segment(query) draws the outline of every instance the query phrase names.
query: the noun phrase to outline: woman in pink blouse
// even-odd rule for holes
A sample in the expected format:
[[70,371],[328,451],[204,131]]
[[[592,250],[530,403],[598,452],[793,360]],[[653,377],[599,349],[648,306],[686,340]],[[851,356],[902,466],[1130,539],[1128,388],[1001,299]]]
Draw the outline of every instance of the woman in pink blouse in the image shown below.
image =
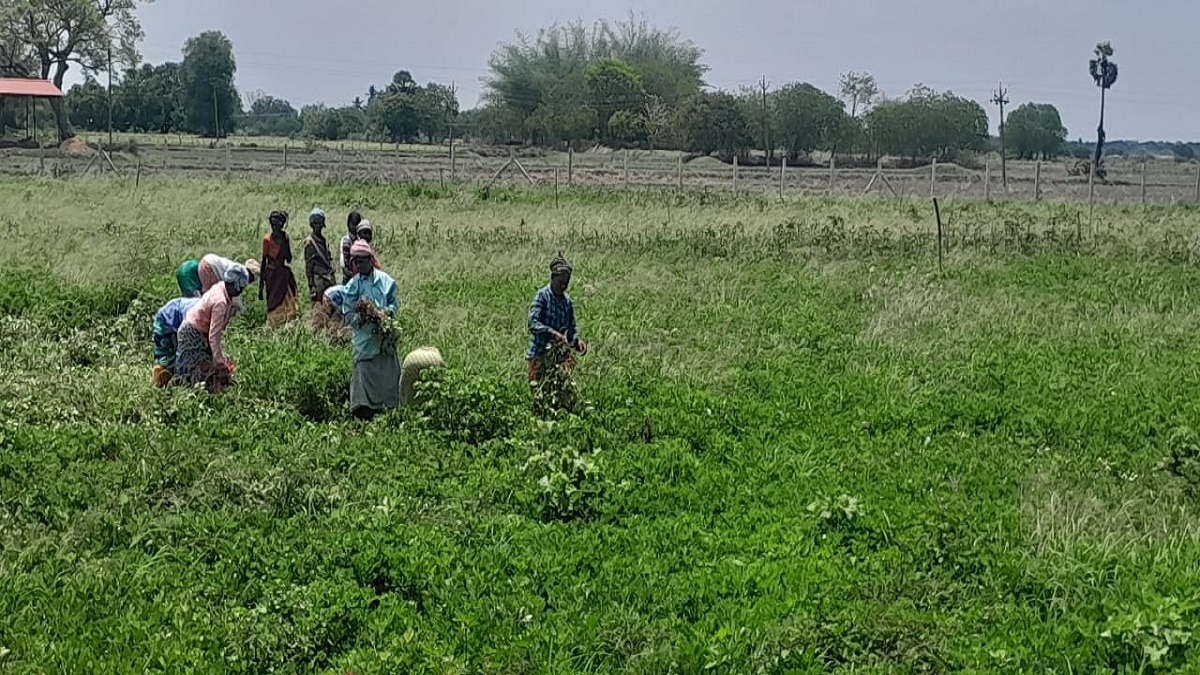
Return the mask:
[[176,377],[181,384],[195,384],[204,382],[208,390],[215,393],[228,384],[232,365],[222,346],[224,333],[233,315],[232,306],[235,298],[239,297],[250,282],[249,273],[243,265],[235,264],[225,272],[223,281],[211,287],[187,313],[178,333],[178,352],[176,360]]

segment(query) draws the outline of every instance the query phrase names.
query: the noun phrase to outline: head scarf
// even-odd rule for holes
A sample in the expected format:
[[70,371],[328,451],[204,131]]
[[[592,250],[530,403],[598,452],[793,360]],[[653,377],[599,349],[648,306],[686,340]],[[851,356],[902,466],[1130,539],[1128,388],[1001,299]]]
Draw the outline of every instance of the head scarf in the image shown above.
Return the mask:
[[283,210],[273,210],[269,216],[269,221],[272,225],[276,225],[277,222],[280,227],[287,224],[288,218],[288,213]]
[[556,257],[551,261],[550,266],[551,276],[565,274],[570,275],[572,272],[572,267],[568,261],[563,256],[561,250]]
[[351,257],[370,257],[374,260],[374,255],[373,250],[370,244],[364,240],[360,239],[353,243],[350,249]]
[[247,259],[244,264],[244,266],[248,272],[251,278],[251,282],[261,274],[261,270],[259,262],[253,259]]
[[310,225],[319,222],[323,224],[325,223],[326,217],[325,213],[322,209],[318,208],[314,208],[311,212],[309,218]]
[[227,288],[233,293],[241,293],[250,282],[249,272],[245,266],[235,263],[225,272],[223,280]]

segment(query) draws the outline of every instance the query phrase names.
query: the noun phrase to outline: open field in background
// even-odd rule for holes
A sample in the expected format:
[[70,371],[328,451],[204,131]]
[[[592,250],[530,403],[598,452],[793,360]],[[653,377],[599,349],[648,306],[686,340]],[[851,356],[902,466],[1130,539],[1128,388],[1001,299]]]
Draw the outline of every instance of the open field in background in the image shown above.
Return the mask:
[[[780,167],[735,167],[713,158],[699,158],[680,164],[680,154],[673,151],[615,150],[603,149],[573,154],[518,149],[515,156],[528,177],[515,165],[496,177],[509,160],[505,149],[457,147],[452,167],[449,146],[393,145],[366,142],[306,143],[271,137],[235,139],[218,143],[193,137],[117,134],[114,141],[125,148],[112,154],[113,165],[124,176],[146,175],[206,178],[354,181],[488,184],[495,178],[498,185],[554,187],[556,172],[560,185],[639,189],[652,187],[734,191],[792,196],[838,195],[861,196],[871,182],[875,168],[834,168],[832,186],[829,167],[791,167],[781,173]],[[965,168],[953,164],[909,169],[884,168],[887,182],[903,197],[928,197],[932,193],[944,199],[983,199],[989,195],[993,200],[1087,202],[1090,189],[1087,176],[1069,176],[1070,159],[1042,163],[1039,181],[1035,162],[1008,162],[1008,191],[1003,190],[999,160],[992,158],[978,168]],[[1108,181],[1094,184],[1096,202],[1143,203],[1143,169],[1145,173],[1144,202],[1152,204],[1200,203],[1200,165],[1162,159],[1146,162],[1112,157],[1106,161]],[[89,157],[66,157],[53,150],[0,150],[0,174],[74,176],[111,170],[106,160]],[[869,194],[891,196],[885,181],[876,181]],[[84,136],[98,148],[107,137]]]
[[[1188,672],[1200,665],[1200,435],[1200,269],[1200,208],[1098,204],[1090,223],[1083,205],[956,200],[944,205],[946,270],[939,274],[932,206],[923,198],[904,201],[699,191],[579,189],[558,196],[552,190],[324,181],[268,168],[232,177],[144,173],[141,180],[10,177],[0,187],[0,664],[6,672],[595,673]],[[238,364],[237,385],[219,397],[149,387],[151,313],[174,294],[174,265],[211,250],[236,259],[256,255],[269,209],[288,208],[297,244],[311,206],[328,211],[333,239],[351,207],[376,222],[379,258],[398,282],[409,347],[437,344],[451,367],[422,407],[357,424],[344,411],[350,352],[298,326],[269,332],[257,301],[234,323],[226,343]],[[526,308],[558,248],[576,265],[572,293],[592,351],[578,371],[586,408],[549,423],[531,418],[523,379]]]

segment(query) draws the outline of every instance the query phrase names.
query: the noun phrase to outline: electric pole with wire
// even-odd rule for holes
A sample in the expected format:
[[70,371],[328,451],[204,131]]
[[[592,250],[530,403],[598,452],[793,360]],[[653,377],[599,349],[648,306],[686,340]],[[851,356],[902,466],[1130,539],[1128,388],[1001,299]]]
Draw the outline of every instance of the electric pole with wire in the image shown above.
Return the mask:
[[113,109],[112,86],[112,64],[111,39],[107,51],[107,71],[108,87],[107,91],[108,105],[108,143],[110,147],[113,145]]
[[998,105],[1000,114],[999,127],[1000,152],[1001,160],[1002,181],[1005,191],[1008,188],[1006,166],[1005,125],[1004,106],[1010,102],[1007,96],[1007,92],[1001,81],[998,88],[995,92],[991,102]]
[[768,84],[764,75],[761,80],[762,104],[763,147],[767,167],[770,167],[773,153],[770,142],[769,127],[769,116],[767,100],[768,90]]

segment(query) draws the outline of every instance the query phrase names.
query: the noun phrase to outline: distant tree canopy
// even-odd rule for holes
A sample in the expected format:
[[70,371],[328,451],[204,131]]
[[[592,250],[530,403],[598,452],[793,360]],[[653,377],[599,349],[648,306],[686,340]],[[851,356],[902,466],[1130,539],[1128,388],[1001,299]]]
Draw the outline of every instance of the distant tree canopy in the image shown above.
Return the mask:
[[[988,118],[980,103],[918,85],[899,99],[885,99],[872,75],[850,71],[841,77],[837,92],[827,92],[807,82],[745,87],[736,92],[714,91],[705,86],[701,50],[672,30],[658,29],[632,18],[626,22],[554,25],[499,48],[492,54],[480,108],[461,112],[455,89],[437,82],[420,83],[410,70],[398,70],[384,86],[370,84],[346,106],[306,105],[299,111],[288,101],[258,90],[245,97],[245,110],[232,80],[237,68],[232,44],[222,33],[208,32],[186,41],[182,62],[131,67],[113,81],[112,124],[117,131],[189,132],[212,136],[236,130],[249,135],[295,136],[334,141],[352,138],[407,143],[440,143],[450,136],[499,143],[527,143],[545,146],[589,143],[677,150],[754,161],[753,153],[798,162],[817,151],[949,160],[989,149]],[[1012,111],[1005,123],[1012,150],[1021,158],[1050,157],[1079,149],[1068,142],[1058,111],[1050,104],[1026,104]],[[67,93],[65,125],[96,131],[106,129],[110,102],[108,89],[90,76]],[[38,57],[27,45],[0,31],[0,73],[19,73],[36,66]],[[1189,147],[1163,149],[1189,159]],[[141,0],[121,0],[129,8]]]
[[448,136],[459,111],[456,93],[452,88],[432,82],[420,87],[408,70],[401,70],[394,75],[391,83],[381,93],[373,84],[368,91],[368,103],[366,107],[369,134],[373,137],[395,142],[415,142],[423,138],[436,144]]
[[238,123],[238,127],[249,136],[293,136],[301,130],[302,126],[298,112],[289,101],[271,96],[259,90],[247,95],[248,110]]
[[[700,61],[702,51],[689,41],[682,40],[675,31],[656,29],[634,18],[613,24],[601,21],[589,28],[580,23],[557,25],[541,30],[533,40],[521,34],[516,42],[500,47],[490,58],[491,75],[486,82],[484,128],[496,141],[517,139],[547,143],[577,140],[622,140],[649,135],[649,129],[662,121],[650,119],[649,104],[679,112],[702,90],[702,78],[707,69]],[[623,138],[617,138],[609,124],[620,111],[617,127]]]
[[179,73],[183,92],[183,109],[189,128],[205,136],[219,137],[233,131],[235,118],[241,111],[240,98],[233,83],[236,64],[231,41],[221,32],[209,31],[188,40],[185,44]]
[[935,158],[949,160],[964,152],[981,152],[986,149],[989,137],[987,114],[979,103],[956,96],[952,92],[938,93],[922,85],[916,85],[904,99],[881,102],[865,116],[866,134],[879,153],[903,156],[911,158]]
[[[178,63],[166,63],[155,66],[148,64],[129,69],[113,83],[113,105],[112,120],[114,130],[126,132],[165,132],[192,131],[187,126],[183,109],[183,94]],[[108,121],[108,90],[91,77],[87,77],[83,83],[72,86],[66,97],[66,108],[71,124],[76,128],[95,131],[106,130]]]
[[1019,107],[1008,115],[1005,130],[1007,144],[1019,159],[1050,159],[1063,154],[1067,131],[1062,123],[1060,113],[1054,105],[1028,103]]

